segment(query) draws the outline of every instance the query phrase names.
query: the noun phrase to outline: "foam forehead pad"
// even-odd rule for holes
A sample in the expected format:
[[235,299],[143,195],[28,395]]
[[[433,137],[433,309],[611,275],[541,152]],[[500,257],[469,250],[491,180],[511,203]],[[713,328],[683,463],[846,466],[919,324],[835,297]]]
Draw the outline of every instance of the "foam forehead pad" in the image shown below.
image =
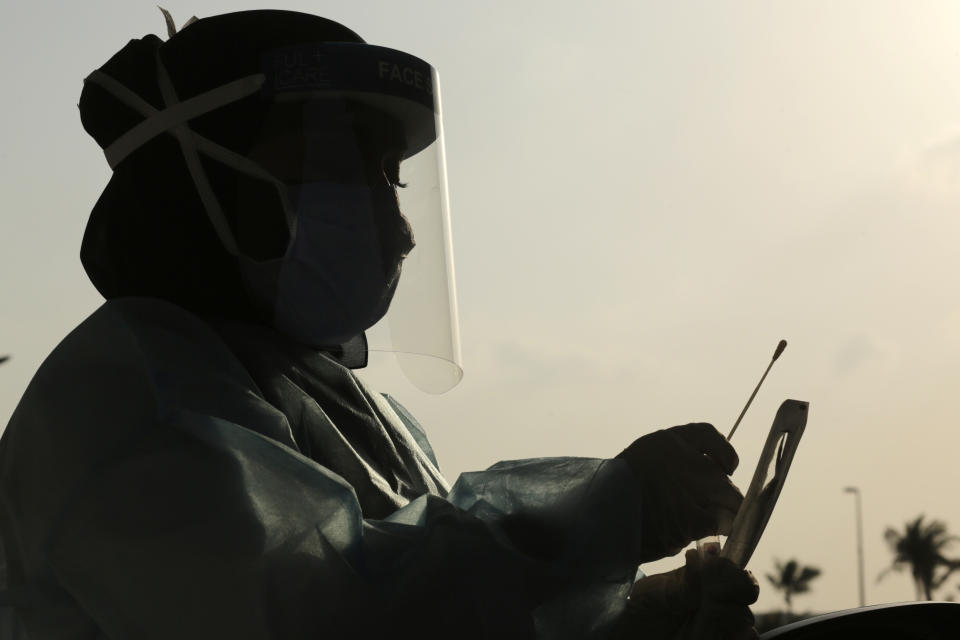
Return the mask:
[[319,42],[275,49],[264,53],[261,59],[261,69],[265,79],[262,91],[263,96],[277,101],[312,100],[334,97],[369,107],[389,116],[400,125],[404,133],[408,157],[414,155],[431,144],[437,138],[436,121],[439,104],[436,94],[436,74],[428,63],[412,55],[390,48],[354,43],[325,43]]

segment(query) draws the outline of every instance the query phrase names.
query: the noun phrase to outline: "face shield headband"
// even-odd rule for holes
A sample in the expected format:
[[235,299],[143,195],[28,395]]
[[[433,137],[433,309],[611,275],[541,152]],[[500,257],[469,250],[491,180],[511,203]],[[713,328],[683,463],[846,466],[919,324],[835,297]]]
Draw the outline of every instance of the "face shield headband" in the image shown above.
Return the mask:
[[[288,47],[262,56],[260,73],[251,74],[182,101],[157,51],[156,73],[165,108],[158,109],[102,71],[94,71],[88,78],[145,118],[104,149],[110,168],[116,168],[126,157],[157,136],[168,133],[177,140],[201,202],[224,249],[245,265],[258,262],[242,250],[202,163],[201,154],[274,189],[283,210],[266,213],[282,216],[289,234],[288,250],[294,241],[298,224],[289,198],[289,180],[281,180],[259,163],[197,133],[189,125],[190,120],[253,95],[273,104],[335,99],[359,104],[389,115],[403,130],[405,146],[398,180],[408,186],[398,194],[401,210],[413,227],[417,246],[403,264],[403,274],[387,316],[372,329],[370,351],[393,351],[404,373],[418,388],[439,394],[458,384],[462,374],[446,182],[443,136],[437,73],[430,65],[413,56],[390,49],[355,43],[321,43]],[[315,154],[324,152],[322,148],[306,151]]]

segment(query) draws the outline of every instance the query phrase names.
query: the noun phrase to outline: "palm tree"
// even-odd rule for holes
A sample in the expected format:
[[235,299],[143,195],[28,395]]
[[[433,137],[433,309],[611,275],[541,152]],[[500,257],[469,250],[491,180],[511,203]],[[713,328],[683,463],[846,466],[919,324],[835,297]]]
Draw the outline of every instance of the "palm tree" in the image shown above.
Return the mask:
[[909,565],[915,584],[917,599],[924,598],[931,601],[933,591],[940,588],[954,570],[960,569],[960,560],[947,559],[943,554],[946,547],[959,538],[947,534],[946,524],[937,520],[924,523],[924,516],[920,514],[915,520],[905,523],[902,533],[889,526],[883,536],[895,556],[892,565],[878,576],[878,581],[892,570],[900,571]]
[[783,593],[788,613],[792,613],[792,597],[796,594],[807,593],[810,589],[810,582],[821,574],[821,569],[811,566],[801,566],[794,558],[785,563],[775,560],[775,566],[776,574],[766,574],[767,578],[775,589]]

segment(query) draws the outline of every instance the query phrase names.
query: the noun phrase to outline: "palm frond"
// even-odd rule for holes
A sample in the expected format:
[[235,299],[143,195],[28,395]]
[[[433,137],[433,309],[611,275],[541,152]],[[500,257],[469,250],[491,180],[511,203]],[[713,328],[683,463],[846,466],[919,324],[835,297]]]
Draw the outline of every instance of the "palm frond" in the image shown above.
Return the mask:
[[821,570],[817,567],[805,566],[802,570],[800,575],[798,579],[799,582],[808,582],[821,574]]
[[878,582],[890,571],[899,571],[908,566],[918,588],[918,593],[929,598],[932,591],[943,585],[948,576],[960,568],[960,561],[949,560],[944,553],[945,549],[960,538],[949,534],[945,523],[939,520],[925,521],[925,514],[906,522],[900,531],[888,526],[884,533],[884,538],[893,554],[893,559],[890,567],[878,576]]
[[885,577],[890,573],[894,571],[899,572],[903,570],[903,565],[899,563],[895,563],[879,573],[876,579],[876,583],[878,583]]

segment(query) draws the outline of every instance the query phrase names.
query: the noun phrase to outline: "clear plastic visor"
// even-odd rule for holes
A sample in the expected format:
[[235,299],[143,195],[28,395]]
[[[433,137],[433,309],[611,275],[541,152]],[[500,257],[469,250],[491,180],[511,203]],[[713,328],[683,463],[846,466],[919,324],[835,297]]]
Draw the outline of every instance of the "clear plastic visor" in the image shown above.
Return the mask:
[[452,242],[446,178],[443,131],[440,117],[438,96],[438,110],[436,116],[437,139],[424,149],[400,164],[399,181],[406,186],[397,190],[400,210],[412,226],[415,245],[404,261],[398,286],[387,315],[367,333],[370,352],[393,351],[404,374],[417,387],[429,393],[444,393],[458,384],[463,375],[461,355]]

